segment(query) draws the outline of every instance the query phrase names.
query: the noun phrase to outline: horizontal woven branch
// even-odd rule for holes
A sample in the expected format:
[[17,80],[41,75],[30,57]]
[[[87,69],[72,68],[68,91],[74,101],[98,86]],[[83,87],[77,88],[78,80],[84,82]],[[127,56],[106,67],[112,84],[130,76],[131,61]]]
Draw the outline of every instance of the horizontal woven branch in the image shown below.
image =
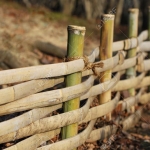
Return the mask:
[[[109,137],[114,134],[116,133],[117,129],[116,125],[108,125],[110,126],[106,126],[102,128],[97,129],[92,131],[90,135],[86,141],[87,142],[92,142],[96,141],[100,139],[102,140]],[[132,115],[125,119],[122,123],[122,124],[126,125],[124,124],[128,123],[128,127],[132,127],[138,122],[142,115],[142,109],[137,110],[133,115]],[[124,130],[126,130],[126,128],[125,128],[126,126],[124,126]]]
[[120,41],[114,42],[113,45],[113,49],[112,47],[113,51],[128,50],[132,48],[136,48],[138,46],[145,40],[148,38],[148,31],[147,30],[142,32],[141,33],[137,38],[133,38]]
[[[11,83],[20,82],[37,79],[48,77],[57,77],[69,74],[80,71],[82,71],[85,66],[84,63],[85,62],[82,59],[76,60],[70,62],[47,65],[39,66],[28,67],[24,68],[14,69],[3,71],[0,72],[0,78],[2,79],[0,82],[0,84],[7,84]],[[136,40],[136,38],[130,39],[125,40],[116,42],[113,43],[113,50],[116,51],[125,50],[136,47],[143,41],[147,39],[148,35],[148,31],[143,31],[139,36]],[[95,60],[96,56],[98,56],[99,52],[98,53],[98,48],[96,48],[91,55],[91,56],[88,57],[89,61],[91,62]],[[77,63],[81,65],[76,65]]]
[[58,105],[57,105],[50,107],[40,108],[34,109],[23,114],[19,116],[14,118],[7,121],[1,122],[0,125],[0,136],[16,131],[19,129],[20,129],[40,119],[45,117],[51,113],[52,112],[58,109],[63,106],[60,104]]
[[[2,99],[1,98],[0,104],[4,104],[10,102],[20,99],[33,94],[46,89],[52,87],[57,84],[61,83],[65,80],[63,79],[65,78],[61,77],[56,79],[54,78],[48,79],[44,79],[34,80],[23,83],[10,87],[0,90],[0,96]],[[119,59],[120,53],[117,54],[117,55],[112,58],[109,59],[105,61],[101,61],[104,63],[104,69],[96,69],[97,72],[101,72],[105,70],[114,68],[119,63]],[[93,73],[93,71],[91,70],[87,70],[82,73],[82,76],[92,75]],[[94,50],[95,52],[91,54],[95,54],[97,51],[97,50]],[[9,97],[7,96],[10,95]],[[92,59],[91,57],[90,59]],[[108,65],[109,64],[111,65]]]
[[[10,87],[0,90],[0,97],[2,98],[0,102],[0,104],[4,104],[12,101],[17,100],[22,98],[33,94],[48,88],[52,87],[57,84],[61,83],[65,80],[63,79],[65,78],[61,77],[56,79],[55,78],[51,79],[44,79],[34,80],[23,83]],[[115,72],[123,70],[136,65],[137,60],[139,56],[135,57],[125,60],[123,64],[121,65],[117,65],[119,62],[119,54],[118,54],[112,58],[102,62],[104,62],[104,68],[96,68],[96,71],[99,72],[105,71],[109,69],[113,69],[113,72]],[[83,77],[84,76],[88,75],[93,74],[92,70],[87,70],[82,73]],[[6,95],[10,95],[9,97]]]
[[69,100],[73,98],[80,97],[81,95],[81,99],[85,99],[90,97],[95,96],[112,88],[120,79],[120,73],[118,73],[114,78],[109,81],[108,81],[92,87],[94,80],[94,78],[96,77],[92,76],[86,81],[82,83],[75,86],[65,88],[51,91],[47,92],[40,93],[32,95],[16,101],[0,106],[0,115],[10,114],[10,113],[23,111],[38,107],[42,107],[52,105],[58,104]]
[[49,131],[44,133],[36,134],[16,144],[10,147],[5,149],[6,150],[25,150],[29,149],[30,150],[34,150],[45,142],[49,140],[54,137],[60,133],[60,129],[55,129],[57,130]]
[[[88,111],[89,107],[90,104],[92,99],[88,101],[84,107],[73,111],[61,114],[47,118],[42,119],[39,121],[37,121],[30,125],[21,129],[20,129],[16,132],[11,133],[9,134],[5,134],[5,135],[0,137],[0,143],[8,142],[9,141],[22,138],[25,137],[35,134],[43,132],[47,132],[47,131],[59,128],[66,125],[78,122],[83,123],[87,122],[94,119],[98,118],[107,114],[112,111],[120,105],[119,100],[120,95],[118,93],[115,98],[107,103],[97,106],[92,108]],[[140,96],[143,90],[141,90],[135,97],[131,97],[126,99],[122,101],[121,111],[129,108],[140,101]]]
[[[108,103],[101,105],[100,106],[101,109],[93,107],[96,109],[96,112],[93,112],[93,108],[89,109],[90,104],[93,99],[89,99],[85,106],[77,110],[72,111],[54,116],[48,117],[49,118],[44,118],[40,120],[38,120],[28,126],[25,127],[20,129],[15,132],[14,132],[0,136],[0,143],[2,143],[29,136],[34,134],[56,129],[64,126],[67,125],[78,122],[82,122],[86,115],[89,116],[91,115],[91,111],[93,117],[97,116],[97,112],[100,116],[106,115],[109,111],[114,109],[117,104],[117,103],[119,100],[119,95],[117,94],[113,101],[110,101],[110,103]],[[110,108],[106,110],[106,106]],[[88,122],[91,118],[88,117]]]
[[[84,131],[77,135],[73,137],[69,138],[65,140],[60,141],[55,143],[40,147],[41,148],[37,148],[37,150],[48,150],[46,149],[55,150],[71,150],[83,144],[89,136],[91,132],[95,122],[96,122],[96,118],[95,120],[92,120],[88,126]],[[141,117],[142,113],[142,109],[137,110],[133,115],[132,115],[123,121],[123,130],[127,130],[129,127],[133,127],[139,120]],[[113,131],[109,130],[106,130],[107,133],[109,132],[109,133],[109,137],[113,132],[115,132],[113,128]],[[103,132],[103,130],[99,135],[102,136]],[[98,135],[98,133],[97,131],[95,134]],[[115,126],[112,127],[115,128]],[[94,136],[94,134],[91,135]],[[106,134],[107,136],[108,134]],[[100,137],[99,138],[100,140]]]
[[150,48],[150,42],[149,41],[145,41],[143,42],[138,46],[140,47],[137,47],[137,52],[149,52],[150,50],[149,46]]
[[65,88],[61,89],[54,90],[52,91],[44,92],[32,95],[16,101],[3,105],[0,106],[0,115],[10,114],[10,113],[22,111],[32,109],[32,108],[48,106],[58,104],[64,102],[73,98],[79,97],[86,93],[92,86],[95,78],[94,76],[90,76],[89,79],[82,83],[75,86]]
[[[117,85],[114,86],[112,90],[113,91],[121,91],[126,90],[132,88],[136,88],[142,81],[145,75],[145,73],[143,73],[137,77],[124,80],[119,81],[117,84]],[[131,83],[133,84],[130,84]]]

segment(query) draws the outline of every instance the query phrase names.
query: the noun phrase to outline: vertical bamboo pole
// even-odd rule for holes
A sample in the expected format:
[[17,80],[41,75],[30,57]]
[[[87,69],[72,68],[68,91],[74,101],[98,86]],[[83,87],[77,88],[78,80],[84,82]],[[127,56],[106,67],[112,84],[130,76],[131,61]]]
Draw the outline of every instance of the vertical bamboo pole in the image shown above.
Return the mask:
[[[128,31],[129,33],[128,34],[129,38],[137,37],[138,33],[138,16],[139,10],[137,9],[129,9],[129,22],[128,27],[129,31]],[[136,72],[135,67],[130,67],[132,68],[128,68],[126,71],[126,77],[128,78],[132,78],[136,76]],[[131,58],[136,56],[136,49],[138,48],[133,48],[129,50],[128,50],[127,54],[127,58]],[[130,95],[131,96],[135,96],[135,90],[136,89],[132,88],[128,90]],[[132,113],[133,112],[135,111],[135,107],[133,106],[131,109]]]
[[[113,37],[114,21],[114,15],[110,14],[106,14],[102,15],[101,19],[103,22],[101,30],[100,43],[100,60],[104,60],[112,57],[112,49]],[[109,90],[107,92],[107,88],[108,87],[104,87],[105,92],[101,94],[99,100],[100,98],[100,104],[106,103],[107,102],[111,100],[111,90]],[[111,78],[112,72],[111,70],[107,70],[107,71],[101,73],[100,78],[100,82],[104,82],[110,80]],[[107,120],[111,120],[111,114],[108,114],[107,116]]]
[[[148,8],[148,39],[150,42],[150,5]],[[150,51],[148,54],[148,59],[150,59]],[[148,92],[150,92],[150,85],[148,88]],[[149,77],[150,75],[150,70],[148,73]]]
[[[67,58],[76,57],[80,56],[79,57],[83,56],[84,37],[85,33],[85,27],[84,27],[69,25],[68,28],[68,35],[67,52]],[[71,137],[77,134],[78,132],[78,125],[79,124],[75,123],[62,128],[62,137],[63,139]],[[66,84],[67,87],[75,85],[81,83],[82,74],[81,72],[77,72],[66,76],[65,80]],[[79,98],[75,98],[75,99],[70,100],[64,103],[64,112],[66,112],[77,109],[79,108],[79,104],[80,100]]]

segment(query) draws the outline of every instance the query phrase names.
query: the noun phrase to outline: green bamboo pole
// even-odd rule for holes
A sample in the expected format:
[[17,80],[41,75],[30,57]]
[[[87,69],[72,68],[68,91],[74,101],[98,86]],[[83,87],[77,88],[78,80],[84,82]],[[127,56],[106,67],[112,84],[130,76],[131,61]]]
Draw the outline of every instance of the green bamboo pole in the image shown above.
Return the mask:
[[[129,9],[129,22],[128,26],[129,30],[128,32],[129,32],[128,34],[129,38],[137,37],[138,33],[138,16],[139,10],[137,9]],[[130,67],[132,68],[128,68],[126,71],[126,77],[128,78],[132,78],[136,76],[136,72],[135,67]],[[127,58],[131,58],[136,56],[136,52],[137,48],[133,48],[133,49],[128,50],[127,54]],[[128,90],[130,95],[131,96],[135,96],[135,90],[136,89],[132,88]],[[133,106],[131,109],[132,113],[133,112],[135,111],[135,107]]]
[[[99,55],[100,60],[104,60],[112,57],[112,51],[113,37],[114,21],[114,17],[115,19],[114,15],[110,14],[106,14],[102,15],[101,19],[103,22],[101,30],[100,41],[100,57]],[[109,90],[107,91],[107,87],[104,87],[104,90],[106,90],[106,92],[102,93],[99,97],[100,103],[101,104],[105,103],[111,100],[111,90]],[[104,82],[110,80],[112,75],[112,71],[111,70],[107,70],[107,71],[101,73],[100,78],[100,82]],[[111,120],[111,114],[108,114],[106,117],[106,119]]]
[[[84,38],[85,32],[85,27],[84,27],[69,25],[68,28],[68,35],[67,52],[67,58],[76,57],[82,57],[83,55]],[[78,132],[78,125],[79,124],[75,123],[62,128],[62,137],[63,139],[71,137],[77,134]],[[75,85],[81,83],[82,74],[81,72],[77,72],[66,76],[65,80],[66,84],[67,87]],[[79,107],[80,98],[76,98],[74,99],[73,99],[64,103],[64,112],[67,112],[73,110],[80,108]]]
[[[150,42],[150,5],[148,8],[148,39]],[[150,59],[150,51],[148,54],[148,59]],[[150,85],[148,88],[148,92],[150,92]],[[150,70],[148,73],[149,77],[150,75]]]

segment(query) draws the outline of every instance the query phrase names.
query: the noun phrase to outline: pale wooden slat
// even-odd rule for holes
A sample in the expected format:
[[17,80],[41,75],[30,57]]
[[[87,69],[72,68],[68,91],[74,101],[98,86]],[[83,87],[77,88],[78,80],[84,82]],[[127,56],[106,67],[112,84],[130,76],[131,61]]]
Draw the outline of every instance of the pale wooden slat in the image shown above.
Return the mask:
[[0,90],[0,105],[14,101],[22,98],[33,94],[48,88],[53,87],[53,86],[62,82],[63,82],[64,79],[61,77],[62,78],[54,79],[43,79],[33,80],[23,83],[15,85],[14,86],[3,89]]
[[[110,126],[106,126],[102,128],[97,129],[92,131],[90,135],[86,141],[87,142],[93,142],[99,140],[104,140],[102,139],[107,138],[116,133],[117,129],[117,126],[115,125],[108,125]],[[138,110],[132,115],[125,119],[124,119],[123,123],[124,127],[124,130],[127,130],[127,127],[129,128],[134,126],[139,120],[142,114],[142,110],[140,109]],[[128,126],[124,126],[127,124]]]
[[129,79],[119,81],[112,89],[112,91],[121,91],[126,90],[130,88],[138,86],[139,83],[142,82],[143,79],[145,75],[145,73],[143,73],[137,77]]
[[6,150],[28,150],[26,149],[30,150],[34,150],[45,142],[56,136],[56,135],[60,133],[60,129],[56,129],[56,130],[46,132],[38,134],[36,134],[16,144],[8,148],[3,149]]
[[[62,127],[63,126],[74,123],[82,121],[86,115],[88,116],[90,116],[91,114],[91,110],[89,110],[90,102],[91,104],[92,99],[90,98],[86,105],[81,108],[80,109],[65,113],[54,116],[53,116],[46,118],[40,120],[40,121],[38,120],[32,124],[23,128],[22,128],[15,132],[10,133],[0,137],[0,143],[2,143],[18,139],[32,135],[36,133],[47,132],[47,131]],[[105,115],[109,112],[108,111],[112,110],[116,107],[117,103],[119,100],[119,93],[118,93],[113,101],[108,102],[110,103],[103,104],[100,108],[102,109],[98,109],[98,107],[96,110],[98,114],[95,113],[95,111],[92,115],[92,119],[93,118],[96,116],[94,115],[99,116],[97,115],[101,116]],[[108,107],[111,109],[106,109],[106,107]],[[94,108],[92,108],[92,111],[94,111]],[[87,115],[88,109],[89,111],[88,115]],[[90,117],[89,119],[91,119]]]
[[46,92],[44,92],[32,95],[18,100],[7,104],[3,105],[0,106],[0,115],[10,114],[10,113],[22,111],[31,109],[39,107],[43,107],[58,104],[64,102],[73,98],[79,97],[84,94],[92,87],[95,78],[94,76],[90,76],[89,79],[82,83],[75,86],[73,86],[61,89],[54,90]]
[[46,116],[55,110],[60,109],[58,108],[62,107],[62,104],[58,104],[60,105],[56,105],[51,107],[40,108],[34,109],[23,114],[19,116],[6,121],[0,123],[0,136],[16,131],[19,129],[20,129],[30,124],[31,124],[37,120],[38,120]]
[[36,149],[39,150],[49,150],[47,149],[54,150],[71,150],[83,144],[86,140],[90,134],[93,128],[96,121],[96,119],[91,121],[90,122],[87,128],[79,134],[70,138],[57,142],[56,143],[45,146],[38,148]]
[[143,94],[140,99],[140,103],[142,104],[146,104],[146,103],[150,102],[150,93],[145,93],[147,94]]

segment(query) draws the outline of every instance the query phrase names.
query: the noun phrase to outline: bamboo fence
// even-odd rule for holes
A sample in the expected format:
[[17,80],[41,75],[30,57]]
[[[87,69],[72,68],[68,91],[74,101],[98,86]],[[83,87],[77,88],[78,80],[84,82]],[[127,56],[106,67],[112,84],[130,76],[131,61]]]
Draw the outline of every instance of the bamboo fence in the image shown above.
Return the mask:
[[[102,54],[98,46],[94,49],[90,56],[82,56],[82,52],[79,54],[68,52],[70,54],[66,57],[69,61],[56,64],[38,66],[15,69],[0,71],[0,85],[14,83],[14,85],[4,89],[0,89],[0,116],[11,114],[16,112],[20,112],[20,115],[6,121],[0,122],[0,144],[15,141],[15,144],[5,149],[8,150],[27,150],[25,149],[34,150],[36,149],[41,150],[69,150],[74,149],[86,142],[91,142],[102,139],[107,138],[112,134],[117,132],[117,125],[108,125],[98,129],[93,129],[97,119],[104,116],[107,116],[113,112],[119,112],[129,110],[134,106],[140,105],[132,114],[122,120],[117,117],[115,119],[115,123],[122,126],[122,130],[126,130],[133,126],[138,122],[142,115],[143,105],[147,104],[150,100],[150,95],[148,88],[150,85],[150,77],[148,73],[150,70],[150,58],[148,58],[148,54],[150,51],[150,41],[146,41],[148,38],[148,30],[141,32],[139,36],[115,42],[110,39],[106,42],[113,42],[108,45],[108,50],[112,48],[112,54],[109,55],[109,58],[103,58]],[[62,132],[69,132],[69,130],[63,127],[74,125],[72,124],[79,125],[86,122],[89,125],[81,133],[72,135],[69,133],[68,137],[63,136],[62,140],[44,146],[43,144],[53,138],[60,133],[62,128],[66,129]],[[71,32],[70,40],[77,46],[75,43],[82,43],[79,47],[83,48],[83,38],[85,30],[82,32],[83,27],[69,26],[70,34]],[[63,104],[68,104],[68,100],[77,99],[82,103],[83,100],[87,100],[83,107],[70,108],[64,109],[64,112],[56,115],[52,115],[52,112],[63,108]],[[71,74],[71,80],[75,80],[76,77],[82,78],[78,81],[70,84],[66,87],[54,90],[48,90],[45,92],[44,90],[51,88],[58,84],[65,83],[64,79],[68,78]],[[107,92],[109,90],[109,95],[106,100],[101,99],[105,96],[101,96],[100,105],[91,107],[92,103],[97,96]],[[100,79],[101,75],[110,70],[114,76],[100,81],[100,83],[95,85],[93,81]],[[138,74],[131,78],[122,78],[122,75],[126,75],[126,70],[133,67]],[[120,93],[125,90],[128,90],[133,88],[136,93],[126,98],[122,98]],[[127,56],[130,50],[136,50],[136,54],[131,57]],[[101,36],[101,42],[103,38],[107,39],[107,27],[106,29],[105,37]],[[95,61],[99,56],[103,60]],[[111,99],[110,94],[115,94],[114,98]],[[104,21],[106,22],[112,17],[109,17]],[[104,22],[102,26],[106,26]],[[104,49],[102,45],[100,49]],[[76,76],[78,72],[80,76]],[[79,36],[82,38],[77,38]]]

